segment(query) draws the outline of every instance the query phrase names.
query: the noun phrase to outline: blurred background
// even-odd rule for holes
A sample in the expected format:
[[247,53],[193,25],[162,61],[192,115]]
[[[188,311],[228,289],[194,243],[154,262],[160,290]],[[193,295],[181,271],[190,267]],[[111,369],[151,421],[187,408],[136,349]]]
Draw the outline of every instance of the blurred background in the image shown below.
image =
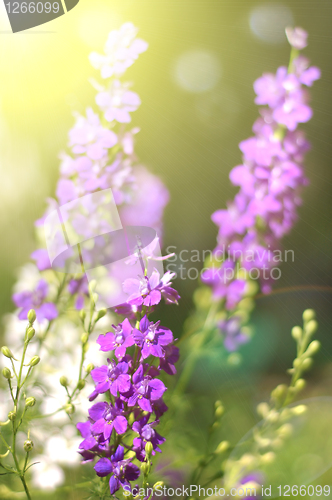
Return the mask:
[[[254,101],[253,82],[263,73],[288,64],[289,46],[284,35],[284,26],[299,25],[309,32],[309,46],[304,52],[322,71],[322,77],[312,89],[313,120],[302,126],[313,146],[306,159],[306,172],[311,184],[305,191],[297,225],[284,242],[284,248],[294,250],[294,261],[282,264],[282,275],[271,296],[258,298],[253,318],[255,335],[251,343],[241,349],[244,363],[233,371],[231,383],[229,372],[216,356],[201,363],[209,363],[209,373],[218,383],[208,387],[204,369],[197,367],[191,387],[197,398],[229,397],[238,426],[239,439],[250,427],[255,403],[267,396],[274,385],[286,379],[283,374],[295,355],[290,327],[301,322],[302,311],[309,307],[316,309],[320,328],[318,336],[323,345],[310,379],[308,394],[332,394],[332,338],[330,326],[332,319],[332,193],[331,142],[332,122],[331,80],[332,76],[332,4],[329,0],[293,1],[209,0],[82,0],[70,13],[40,27],[13,35],[2,2],[0,6],[0,232],[0,277],[1,283],[0,314],[12,311],[11,292],[18,268],[26,262],[34,248],[34,221],[43,213],[45,197],[53,195],[59,167],[58,155],[66,146],[68,129],[73,125],[72,111],[82,112],[92,104],[95,92],[88,80],[97,75],[87,60],[91,50],[101,51],[110,30],[118,28],[123,22],[130,21],[140,28],[139,36],[149,42],[149,49],[127,73],[142,101],[142,105],[133,116],[133,123],[142,129],[136,140],[136,151],[141,162],[163,179],[172,196],[166,211],[164,247],[173,246],[174,252],[213,249],[217,232],[210,218],[211,213],[224,205],[236,193],[228,180],[229,171],[242,160],[237,144],[251,135],[251,127],[258,114]],[[163,309],[159,315],[180,338],[184,321],[192,308],[192,294],[198,282],[188,278],[184,280],[176,279],[175,284],[183,298],[179,307],[171,311]],[[203,268],[203,262],[189,263],[188,267]]]

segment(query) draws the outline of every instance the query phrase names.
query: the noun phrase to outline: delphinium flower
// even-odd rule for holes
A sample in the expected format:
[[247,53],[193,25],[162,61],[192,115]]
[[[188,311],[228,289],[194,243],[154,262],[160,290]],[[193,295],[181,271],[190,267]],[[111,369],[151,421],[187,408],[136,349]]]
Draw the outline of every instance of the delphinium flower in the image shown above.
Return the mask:
[[[49,214],[60,206],[78,198],[104,190],[111,189],[123,225],[145,225],[155,229],[161,239],[163,212],[169,198],[168,191],[160,179],[138,163],[135,153],[135,137],[140,129],[131,125],[132,113],[140,106],[140,98],[122,78],[125,72],[147,48],[147,43],[137,37],[137,28],[127,22],[117,31],[111,32],[105,47],[105,55],[92,54],[90,60],[94,68],[101,70],[102,84],[95,81],[96,99],[84,114],[75,114],[75,123],[68,135],[68,150],[60,155],[60,175],[56,188],[56,198],[48,198],[46,212],[36,223],[38,244],[31,257],[35,263],[24,266],[21,278],[15,287],[13,298],[18,312],[7,316],[6,341],[11,345],[19,345],[22,340],[21,321],[25,320],[29,309],[34,308],[37,316],[35,324],[36,336],[31,346],[33,353],[37,355],[42,351],[43,378],[35,371],[35,394],[37,398],[36,410],[44,415],[56,413],[53,418],[56,424],[52,430],[47,419],[38,420],[38,426],[32,426],[36,449],[45,462],[40,471],[32,469],[36,485],[53,485],[47,478],[50,469],[45,465],[52,463],[48,443],[51,438],[71,436],[66,441],[73,443],[71,434],[61,432],[75,410],[75,420],[83,419],[93,387],[87,378],[93,367],[92,363],[100,363],[95,342],[87,342],[93,336],[110,329],[115,317],[93,309],[93,287],[89,287],[85,274],[67,275],[59,273],[52,269],[50,258],[44,242],[43,224]],[[103,232],[107,231],[107,212],[104,220],[101,207],[96,207],[96,211],[90,210],[88,224],[77,217],[75,230],[82,240],[89,239],[98,227]],[[64,450],[58,463],[63,464],[66,456],[70,465],[75,463],[72,443],[71,452]],[[127,349],[127,342],[120,341],[121,333],[115,337],[116,352],[122,359],[121,348]],[[64,475],[57,474],[57,484],[64,479]],[[78,371],[81,377],[77,380]]]
[[[226,350],[233,351],[249,337],[241,329],[241,302],[254,291],[253,282],[257,283],[263,293],[269,293],[275,280],[280,277],[279,269],[281,240],[292,228],[297,218],[298,208],[301,204],[301,191],[308,183],[303,167],[304,157],[310,146],[303,132],[298,129],[298,125],[309,121],[312,115],[312,110],[309,105],[309,96],[308,89],[320,76],[319,68],[310,66],[308,59],[298,52],[307,45],[307,33],[300,28],[288,28],[286,32],[292,49],[289,67],[280,67],[275,74],[266,73],[255,82],[256,104],[261,105],[260,114],[253,127],[254,136],[240,143],[239,147],[243,155],[242,164],[234,167],[230,174],[230,180],[234,186],[239,186],[239,190],[233,201],[229,202],[226,209],[217,210],[212,216],[212,220],[219,227],[217,246],[214,251],[214,260],[202,273],[201,278],[203,283],[211,287],[212,293],[211,301],[216,325],[222,333]],[[224,311],[220,322],[218,318],[218,311]]]
[[[178,348],[173,344],[173,334],[168,328],[161,326],[159,321],[155,322],[149,320],[149,316],[161,300],[163,292],[168,303],[176,303],[179,297],[176,291],[170,287],[170,274],[166,273],[161,279],[157,271],[148,279],[143,270],[145,287],[129,279],[125,281],[123,286],[129,295],[127,302],[128,308],[132,310],[132,315],[117,325],[113,325],[113,331],[99,336],[97,341],[101,350],[109,354],[108,364],[93,369],[91,375],[96,385],[90,397],[91,401],[104,394],[103,401],[95,403],[89,410],[88,422],[78,424],[78,429],[84,438],[79,448],[84,462],[97,460],[94,467],[97,475],[101,477],[109,476],[110,493],[114,494],[121,487],[131,488],[131,481],[135,481],[140,476],[140,468],[134,463],[135,459],[145,465],[145,477],[151,466],[151,456],[160,451],[160,446],[165,440],[155,429],[167,407],[163,401],[163,395],[167,388],[161,379],[162,371],[172,375],[176,373],[175,364],[179,356]],[[146,300],[152,294],[154,300]]]

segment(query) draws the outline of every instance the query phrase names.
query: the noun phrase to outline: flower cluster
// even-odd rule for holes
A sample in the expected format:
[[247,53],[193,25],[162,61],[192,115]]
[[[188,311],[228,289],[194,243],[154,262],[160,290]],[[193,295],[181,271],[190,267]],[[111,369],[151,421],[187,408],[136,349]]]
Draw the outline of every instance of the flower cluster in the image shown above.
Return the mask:
[[[48,372],[34,384],[43,391],[42,404],[37,404],[39,413],[48,414],[64,409],[69,412],[76,410],[76,421],[82,419],[87,410],[88,397],[94,387],[86,378],[92,363],[101,363],[102,352],[95,351],[98,346],[94,342],[88,343],[88,337],[109,329],[114,320],[110,312],[102,320],[96,311],[90,310],[91,294],[86,276],[83,272],[76,275],[60,275],[52,269],[48,251],[45,247],[43,224],[49,213],[58,207],[80,197],[107,189],[111,189],[123,226],[147,226],[155,229],[161,239],[163,212],[169,198],[168,192],[162,181],[137,162],[134,147],[134,140],[139,129],[130,125],[132,114],[140,104],[140,98],[121,78],[125,72],[147,48],[147,43],[137,37],[137,29],[130,23],[126,23],[117,31],[111,31],[105,47],[105,55],[91,54],[90,59],[93,68],[100,69],[103,85],[93,81],[96,92],[95,104],[82,115],[76,114],[74,124],[68,135],[68,151],[61,154],[60,176],[56,188],[56,197],[47,199],[48,205],[43,217],[36,221],[38,248],[30,255],[35,264],[29,263],[22,269],[21,276],[14,288],[13,301],[18,310],[17,314],[9,315],[5,335],[6,341],[19,345],[22,339],[22,321],[26,321],[28,311],[33,308],[36,312],[36,337],[30,347],[36,355],[43,351],[42,358]],[[50,432],[49,426],[37,425],[32,430],[42,469],[32,468],[34,486],[52,488],[65,481],[61,468],[54,473],[55,462],[72,465],[76,463],[75,437],[69,429],[68,416],[64,411],[56,414],[57,427]],[[77,219],[75,223],[75,232],[85,240],[107,225],[107,208],[100,207],[90,207],[88,224]],[[151,282],[153,287],[158,285],[156,293],[176,295],[168,286],[168,277],[164,276],[162,284]],[[75,381],[82,358],[82,350],[84,362],[81,368],[82,381]],[[57,460],[50,450],[55,447],[51,440],[57,440]],[[171,370],[170,365],[166,358],[161,360],[165,370]],[[69,401],[67,395],[71,383],[73,387],[71,393],[74,397]],[[85,309],[91,313],[84,325]],[[62,346],[60,351],[56,346],[59,339]],[[118,277],[108,277],[111,284]],[[79,343],[83,327],[85,333]],[[63,373],[68,379],[64,385]],[[74,314],[73,309],[82,312]],[[13,336],[13,330],[19,334]]]
[[141,281],[129,279],[124,281],[124,289],[130,294],[126,304],[132,311],[131,317],[135,316],[136,320],[134,325],[127,318],[117,325],[113,325],[113,330],[98,337],[97,342],[100,346],[101,351],[112,353],[106,365],[94,368],[90,373],[96,386],[89,399],[92,401],[102,394],[106,395],[106,401],[98,402],[89,408],[89,421],[76,425],[84,438],[79,447],[84,463],[99,458],[94,468],[98,476],[103,477],[108,476],[111,495],[121,487],[130,487],[130,482],[138,478],[141,470],[133,463],[134,457],[140,462],[149,462],[150,456],[161,451],[159,447],[165,440],[155,429],[167,408],[162,398],[166,388],[160,377],[163,370],[169,374],[176,374],[175,364],[179,357],[179,349],[173,344],[173,334],[168,328],[161,326],[159,322],[150,321],[148,317],[163,296],[167,303],[177,303],[179,296],[175,290],[170,287],[172,275],[167,272],[162,278],[156,270],[150,279],[145,275]]
[[[253,279],[258,282],[263,293],[269,293],[273,281],[280,275],[272,272],[276,261],[274,252],[279,249],[281,238],[291,230],[297,218],[297,209],[301,202],[300,191],[308,182],[303,170],[304,155],[309,150],[309,144],[302,131],[297,130],[298,124],[306,122],[312,117],[312,111],[308,104],[309,99],[308,88],[321,76],[318,68],[310,66],[307,58],[299,54],[299,50],[306,46],[307,35],[301,28],[287,29],[288,40],[293,48],[289,68],[280,67],[275,74],[266,73],[253,84],[256,95],[255,103],[264,106],[260,111],[260,115],[253,127],[254,136],[240,143],[239,147],[243,155],[243,162],[230,171],[230,179],[233,185],[240,188],[234,199],[226,208],[213,212],[212,219],[219,229],[217,246],[214,252],[222,252],[224,259],[220,268],[211,267],[202,273],[202,281],[213,288],[213,300],[222,301],[230,314],[234,314],[237,306],[248,290],[248,282]],[[231,317],[219,324],[224,335],[226,349],[233,350],[247,339],[241,333],[241,325],[235,327],[236,321]]]

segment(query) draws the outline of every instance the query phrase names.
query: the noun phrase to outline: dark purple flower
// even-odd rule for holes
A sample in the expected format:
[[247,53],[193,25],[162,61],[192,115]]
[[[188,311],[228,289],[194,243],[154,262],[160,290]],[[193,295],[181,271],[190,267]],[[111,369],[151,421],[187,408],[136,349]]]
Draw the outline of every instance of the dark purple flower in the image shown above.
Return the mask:
[[105,477],[110,474],[112,475],[109,481],[110,491],[112,495],[121,487],[119,486],[130,488],[130,482],[135,480],[140,476],[140,471],[138,467],[131,463],[131,459],[124,459],[124,448],[119,445],[114,455],[112,455],[110,459],[106,458],[101,458],[96,464],[94,468],[99,477]]
[[145,455],[145,446],[147,442],[151,442],[153,446],[152,454],[155,455],[155,451],[161,452],[159,445],[165,442],[165,438],[158,434],[154,429],[159,423],[158,420],[148,423],[149,419],[149,414],[141,419],[133,423],[132,430],[140,435],[132,441],[134,445],[133,449],[136,453],[137,460],[144,461]]
[[40,321],[46,319],[50,321],[54,319],[58,316],[58,312],[56,307],[53,303],[49,302],[45,302],[48,292],[48,283],[44,280],[40,280],[37,284],[35,290],[31,291],[25,291],[13,294],[13,300],[16,306],[23,309],[19,313],[19,319],[23,320],[28,318],[27,317],[28,312],[31,308],[35,310],[37,318]]
[[138,369],[133,375],[132,380],[133,384],[131,393],[128,400],[128,406],[130,407],[135,406],[137,403],[143,411],[152,412],[152,405],[161,398],[166,389],[166,388],[162,381],[158,379],[152,379],[150,374],[145,376],[142,364]]
[[176,373],[175,363],[178,361],[180,355],[179,350],[179,348],[173,345],[169,345],[164,348],[165,353],[163,358],[160,358],[160,363],[159,367],[164,370],[167,374],[171,375],[175,375]]
[[92,400],[99,394],[104,393],[109,390],[113,396],[117,396],[118,392],[125,393],[129,391],[131,386],[130,377],[128,374],[128,363],[124,362],[117,363],[112,359],[107,367],[106,365],[95,368],[91,371],[92,378],[97,385],[94,391],[91,395],[89,399]]
[[114,428],[118,434],[122,434],[126,432],[127,428],[127,420],[123,414],[123,406],[121,401],[117,400],[114,406],[111,404],[105,402],[101,402],[94,405],[89,409],[89,415],[93,422],[94,422],[91,428],[92,434],[97,435],[102,434],[105,440],[109,439]]
[[100,335],[97,340],[97,343],[101,346],[100,350],[106,352],[115,350],[115,354],[118,359],[122,359],[126,353],[126,348],[131,346],[135,343],[134,339],[132,335],[133,328],[130,323],[127,317],[123,322],[118,325],[117,326],[113,325],[114,333],[110,332],[106,333],[106,335]]
[[218,326],[222,333],[224,337],[224,345],[227,350],[231,352],[236,350],[241,345],[249,341],[248,335],[244,334],[242,330],[243,330],[241,318],[236,316],[232,316],[227,320],[219,321]]
[[141,349],[142,359],[146,358],[150,355],[157,357],[163,357],[165,352],[164,347],[170,344],[173,340],[173,334],[169,329],[159,326],[160,322],[154,323],[149,321],[146,315],[140,320],[140,330],[134,329],[133,332],[133,336],[136,343]]

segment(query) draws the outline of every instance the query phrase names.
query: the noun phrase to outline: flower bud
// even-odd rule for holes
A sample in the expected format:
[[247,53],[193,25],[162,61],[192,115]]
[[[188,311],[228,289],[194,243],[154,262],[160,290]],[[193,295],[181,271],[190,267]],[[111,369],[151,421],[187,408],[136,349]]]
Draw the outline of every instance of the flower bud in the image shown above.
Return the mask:
[[307,334],[310,335],[311,335],[316,332],[316,331],[318,328],[318,324],[316,320],[310,320],[306,325],[305,329]]
[[211,429],[211,431],[214,431],[220,427],[220,423],[217,421],[216,421],[212,424]]
[[8,413],[8,419],[12,421],[14,421],[16,418],[16,411],[12,411]]
[[153,449],[153,446],[151,442],[149,441],[148,441],[145,446],[145,451],[148,457],[150,457],[152,453]]
[[31,367],[38,365],[38,364],[40,361],[40,357],[36,355],[37,356],[33,356],[33,357],[30,361],[28,365],[33,366]]
[[225,410],[221,403],[220,401],[218,407],[216,404],[215,415],[215,419],[220,419],[224,413]]
[[23,446],[25,451],[28,452],[32,451],[32,450],[34,446],[34,444],[32,440],[29,439],[25,441]]
[[31,327],[29,327],[26,333],[26,337],[27,341],[31,341],[35,334],[35,329]]
[[65,412],[69,415],[73,414],[75,411],[75,406],[71,403],[70,403],[65,406]]
[[315,311],[312,309],[308,309],[303,312],[303,318],[304,322],[308,322],[314,319],[315,319]]
[[317,340],[313,340],[309,345],[306,351],[306,354],[309,356],[311,356],[315,354],[319,351],[321,345],[319,341]]
[[261,456],[261,463],[266,464],[270,464],[274,461],[276,456],[275,453],[270,451],[266,453]]
[[101,309],[100,311],[99,309],[96,320],[97,321],[102,318],[107,314],[107,309]]
[[299,341],[301,338],[303,333],[302,328],[298,326],[294,326],[291,331],[291,334],[294,340]]
[[304,389],[306,385],[306,381],[305,380],[301,378],[302,379],[298,379],[295,384],[294,389],[299,392],[300,391]]
[[91,372],[94,368],[94,367],[93,363],[89,363],[86,368],[86,371],[89,375]]
[[80,391],[81,390],[85,387],[86,383],[84,379],[80,379],[77,385],[77,387]]
[[93,293],[97,284],[97,281],[93,279],[93,280],[90,281],[88,287],[91,294]]
[[2,374],[4,378],[8,380],[12,377],[11,370],[8,368],[6,367],[2,369]]
[[159,490],[163,488],[165,483],[163,481],[159,481],[157,482],[153,485],[153,489],[155,490]]
[[95,305],[97,303],[99,296],[97,293],[93,293],[92,295],[92,299]]
[[302,366],[301,367],[303,371],[308,370],[310,369],[313,363],[312,358],[308,357],[309,358],[304,359],[302,363]]
[[293,407],[291,410],[294,415],[300,415],[306,412],[307,410],[307,406],[305,405],[300,405]]
[[295,358],[293,362],[293,366],[294,368],[298,368],[301,364],[301,360],[299,358]]
[[36,399],[33,397],[28,397],[25,402],[25,406],[28,407],[33,407],[36,403]]
[[28,318],[29,323],[32,324],[35,322],[36,318],[36,313],[34,309],[30,309],[27,316]]
[[61,376],[60,379],[60,383],[63,387],[67,387],[69,384],[69,382],[66,376]]
[[228,441],[221,441],[215,451],[216,454],[220,454],[223,453],[228,450],[228,449],[230,445]]
[[6,357],[10,359],[11,359],[11,358],[16,360],[17,361],[16,359],[9,348],[7,346],[3,346],[1,349],[2,354]]
[[86,344],[88,340],[89,336],[90,335],[86,332],[82,334],[81,339],[82,344]]
[[284,423],[277,431],[278,433],[281,437],[286,438],[290,437],[293,431],[293,428],[291,424],[287,423]]
[[261,402],[263,403],[258,404],[257,409],[257,413],[264,418],[266,417],[270,410],[269,404],[265,402]]
[[144,475],[146,476],[148,474],[149,470],[149,466],[146,462],[142,462],[141,466],[141,470],[143,474]]
[[286,385],[284,384],[279,384],[271,393],[271,397],[274,399],[279,400],[283,398],[286,394],[288,389]]
[[86,317],[86,312],[83,308],[80,312],[80,317],[82,321],[84,321]]

